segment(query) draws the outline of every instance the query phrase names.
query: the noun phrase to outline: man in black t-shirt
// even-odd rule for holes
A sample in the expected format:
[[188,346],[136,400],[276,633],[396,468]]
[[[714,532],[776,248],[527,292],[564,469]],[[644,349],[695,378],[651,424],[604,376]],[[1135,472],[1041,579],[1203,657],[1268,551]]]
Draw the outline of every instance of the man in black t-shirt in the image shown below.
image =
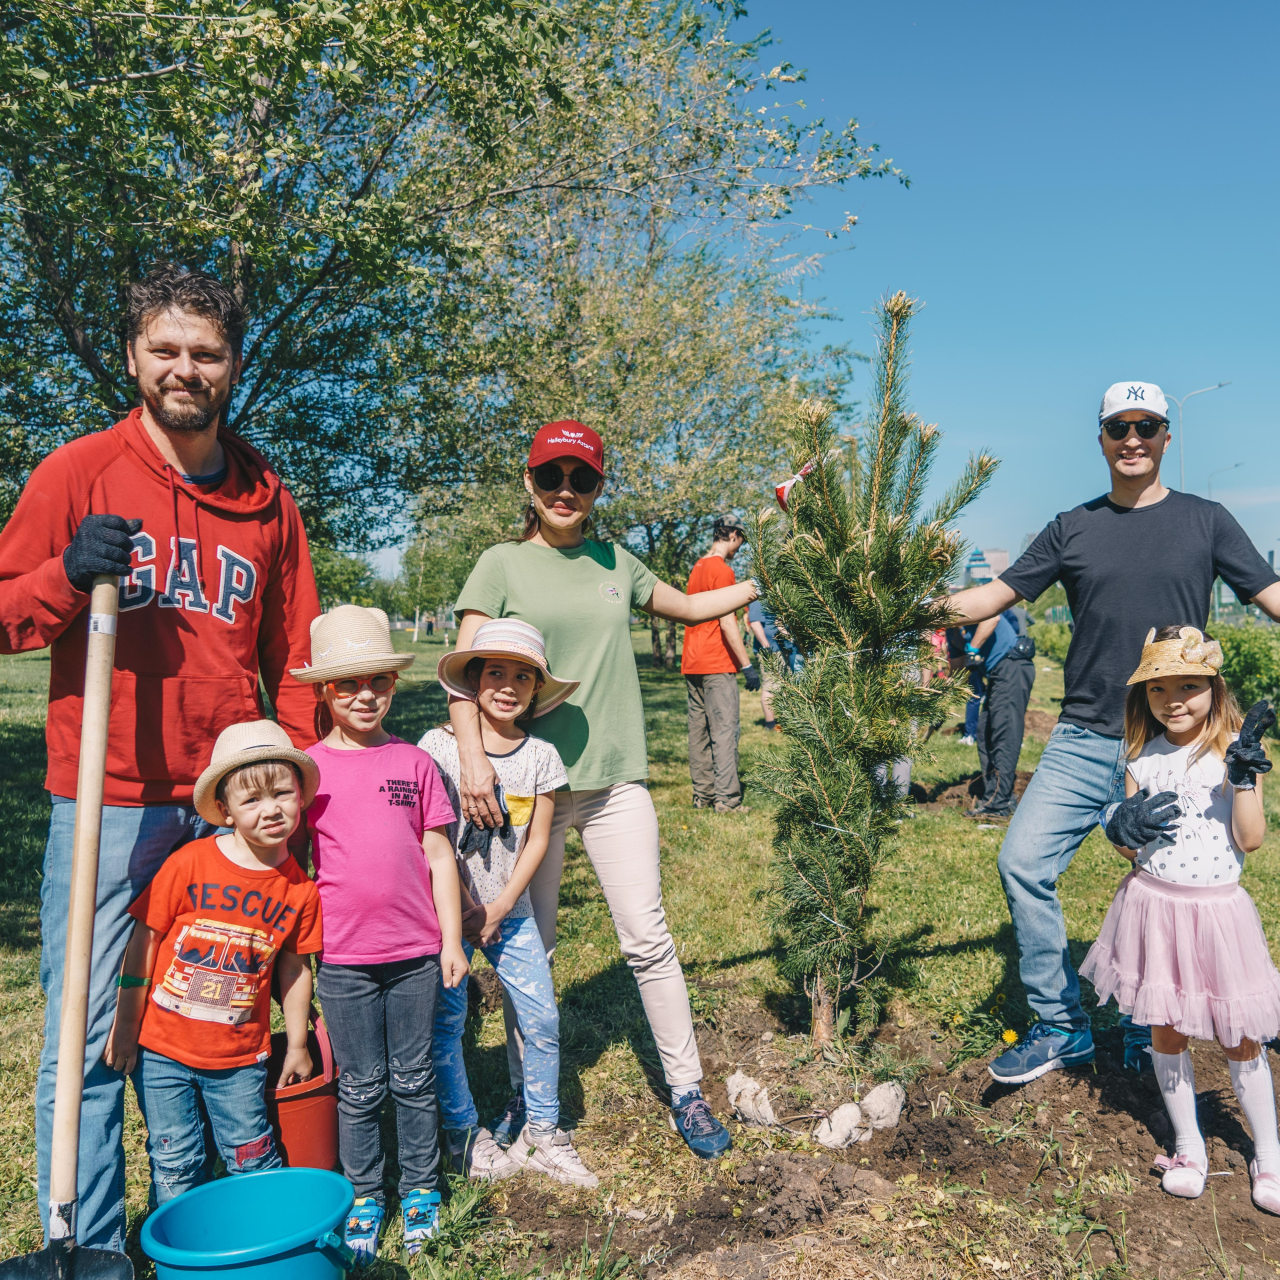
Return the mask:
[[1138,663],[1147,630],[1173,624],[1206,625],[1214,579],[1222,577],[1242,602],[1254,602],[1269,616],[1280,619],[1280,580],[1224,507],[1161,485],[1160,462],[1170,442],[1166,398],[1154,384],[1118,383],[1109,388],[1101,405],[1099,442],[1111,473],[1111,492],[1055,517],[1011,568],[994,581],[953,595],[950,602],[963,621],[976,622],[996,615],[1022,599],[1033,600],[1056,581],[1063,583],[1075,623],[1067,658],[1061,716],[1006,834],[998,863],[1018,943],[1021,977],[1031,1006],[1040,1019],[1023,1040],[989,1065],[995,1080],[1021,1084],[1056,1068],[1092,1061],[1094,1052],[1089,1020],[1080,1003],[1079,981],[1071,963],[1056,882],[1106,808],[1124,798],[1123,728],[1126,681]]

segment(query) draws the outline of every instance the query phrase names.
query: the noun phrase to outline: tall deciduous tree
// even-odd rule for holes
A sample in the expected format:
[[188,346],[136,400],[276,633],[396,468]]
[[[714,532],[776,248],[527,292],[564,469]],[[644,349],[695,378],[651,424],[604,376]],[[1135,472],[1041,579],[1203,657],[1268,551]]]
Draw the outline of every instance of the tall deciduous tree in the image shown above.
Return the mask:
[[[872,411],[852,466],[836,441],[826,405],[807,401],[796,416],[792,462],[812,469],[790,492],[786,516],[764,512],[758,522],[756,569],[768,604],[804,655],[803,669],[793,677],[771,654],[764,658],[778,684],[773,703],[783,744],[759,770],[760,783],[778,797],[770,914],[785,941],[784,970],[802,983],[813,1004],[813,1039],[820,1044],[833,1039],[840,1000],[865,982],[869,967],[867,899],[878,866],[891,853],[902,801],[891,774],[894,761],[919,754],[923,741],[916,728],[929,723],[942,706],[958,706],[964,694],[962,678],[922,685],[918,674],[932,655],[927,633],[947,623],[944,591],[964,548],[951,522],[988,482],[997,464],[989,455],[974,456],[953,488],[927,511],[921,509],[940,433],[908,412],[906,399],[907,331],[917,304],[901,292],[882,303]],[[864,1002],[858,1020],[865,1025],[869,1012]]]

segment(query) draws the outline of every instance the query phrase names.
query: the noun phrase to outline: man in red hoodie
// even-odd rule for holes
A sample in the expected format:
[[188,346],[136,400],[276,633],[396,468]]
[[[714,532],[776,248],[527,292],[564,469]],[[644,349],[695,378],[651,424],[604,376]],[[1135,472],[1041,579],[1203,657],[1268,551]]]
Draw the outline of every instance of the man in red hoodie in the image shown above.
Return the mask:
[[121,587],[101,847],[80,1142],[78,1239],[83,1244],[121,1250],[124,1238],[123,1078],[100,1061],[115,1009],[116,983],[130,930],[129,906],[173,850],[212,831],[192,807],[192,790],[219,732],[231,724],[263,718],[259,679],[286,730],[300,749],[314,741],[312,692],[285,675],[310,660],[309,628],[320,609],[305,533],[295,502],[261,455],[224,427],[224,412],[240,370],[245,316],[231,293],[208,274],[163,265],[130,290],[127,324],[129,373],[136,379],[141,404],[113,428],[87,435],[56,450],[35,469],[0,539],[0,653],[51,648],[47,786],[54,805],[43,870],[41,979],[47,998],[44,1045],[37,1084],[38,1196],[46,1233],[53,1109],[90,588],[96,573],[120,575]]

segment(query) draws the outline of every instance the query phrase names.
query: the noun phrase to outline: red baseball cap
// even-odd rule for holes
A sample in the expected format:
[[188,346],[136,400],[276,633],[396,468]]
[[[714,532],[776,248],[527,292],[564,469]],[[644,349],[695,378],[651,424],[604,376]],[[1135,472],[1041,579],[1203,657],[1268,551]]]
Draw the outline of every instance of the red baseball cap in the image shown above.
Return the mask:
[[604,476],[603,444],[601,438],[594,430],[575,420],[563,420],[542,426],[533,438],[527,464],[530,468],[567,456],[579,457],[600,474]]

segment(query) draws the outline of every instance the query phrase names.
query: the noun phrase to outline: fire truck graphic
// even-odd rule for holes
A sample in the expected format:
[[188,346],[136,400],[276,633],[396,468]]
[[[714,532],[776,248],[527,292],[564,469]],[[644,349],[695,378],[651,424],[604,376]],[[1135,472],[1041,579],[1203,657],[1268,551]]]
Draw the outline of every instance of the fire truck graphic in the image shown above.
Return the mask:
[[175,956],[154,996],[157,1004],[184,1017],[238,1026],[249,1019],[274,952],[267,933],[251,927],[199,919],[182,928],[174,943]]

